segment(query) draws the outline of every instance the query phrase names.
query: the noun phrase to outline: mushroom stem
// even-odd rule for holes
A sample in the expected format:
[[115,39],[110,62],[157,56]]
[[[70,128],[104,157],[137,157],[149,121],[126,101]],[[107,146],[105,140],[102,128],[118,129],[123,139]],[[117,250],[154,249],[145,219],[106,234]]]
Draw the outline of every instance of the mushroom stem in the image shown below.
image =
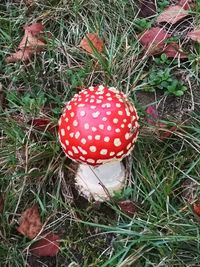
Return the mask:
[[93,199],[97,201],[102,201],[109,200],[113,196],[115,192],[121,191],[124,185],[125,179],[126,178],[125,171],[125,167],[121,161],[111,161],[113,162],[106,163],[99,166],[92,166],[84,164],[80,164],[75,178],[77,186],[81,194],[89,200],[89,201]]

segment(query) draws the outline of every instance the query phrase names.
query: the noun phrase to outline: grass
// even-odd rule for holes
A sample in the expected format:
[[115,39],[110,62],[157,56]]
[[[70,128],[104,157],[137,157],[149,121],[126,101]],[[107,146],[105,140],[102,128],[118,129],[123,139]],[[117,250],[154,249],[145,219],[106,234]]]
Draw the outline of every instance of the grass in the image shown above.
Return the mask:
[[[26,266],[27,260],[32,267],[36,266],[26,249],[30,244],[30,240],[20,235],[16,230],[21,212],[34,203],[38,203],[42,220],[45,224],[45,231],[53,231],[61,236],[61,250],[58,256],[52,259],[39,259],[47,266],[127,267],[126,266],[146,267],[155,266],[199,266],[200,256],[199,217],[195,215],[189,202],[183,195],[182,186],[185,181],[196,181],[196,196],[194,200],[198,202],[200,163],[200,146],[199,109],[200,98],[197,89],[199,85],[198,64],[195,60],[199,55],[199,46],[194,47],[191,53],[192,58],[181,63],[164,62],[162,67],[189,78],[192,88],[185,93],[190,105],[195,105],[195,110],[190,113],[186,124],[180,123],[176,132],[171,138],[161,141],[152,131],[144,132],[145,125],[144,118],[144,111],[146,107],[139,102],[138,94],[145,85],[144,76],[151,73],[152,64],[157,67],[157,63],[146,58],[141,59],[140,54],[142,50],[137,40],[137,35],[154,20],[153,16],[146,24],[139,22],[136,13],[136,4],[132,1],[121,0],[117,1],[37,1],[32,8],[28,8],[23,1],[8,1],[0,5],[0,44],[2,48],[0,52],[1,81],[5,98],[1,111],[0,120],[1,137],[0,142],[0,188],[5,196],[4,210],[0,216],[0,266],[18,267]],[[56,133],[49,132],[47,128],[42,131],[27,122],[34,118],[48,118],[56,124],[64,105],[77,91],[77,86],[94,84],[105,83],[118,87],[133,98],[140,114],[142,127],[140,136],[133,154],[129,159],[130,178],[129,187],[129,195],[122,194],[122,199],[127,198],[139,203],[139,211],[131,218],[120,210],[116,202],[103,204],[99,207],[85,201],[77,195],[71,182],[74,167],[62,152]],[[15,50],[23,34],[22,29],[23,25],[41,20],[54,37],[49,41],[47,51],[37,56],[29,63],[5,64],[4,58]],[[96,32],[105,40],[106,46],[103,54],[96,54],[92,57],[79,48],[79,43],[86,32]],[[198,22],[198,12],[194,12],[196,23]],[[183,80],[189,88],[188,83]]]

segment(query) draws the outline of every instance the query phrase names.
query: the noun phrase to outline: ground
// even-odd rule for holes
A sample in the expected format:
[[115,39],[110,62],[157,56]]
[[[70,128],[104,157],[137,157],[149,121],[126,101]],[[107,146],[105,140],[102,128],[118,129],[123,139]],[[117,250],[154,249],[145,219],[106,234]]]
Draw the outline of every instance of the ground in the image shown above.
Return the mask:
[[[178,40],[189,55],[184,59],[171,59],[156,55],[144,57],[145,49],[138,40],[140,33],[156,25],[155,19],[166,7],[179,1],[156,1],[157,11],[149,17],[149,10],[144,18],[139,18],[138,10],[140,2],[124,0],[114,1],[60,1],[10,0],[0,4],[0,44],[1,48],[0,55],[0,126],[1,132],[0,147],[0,265],[12,267],[23,266],[35,267],[46,266],[50,267],[79,266],[95,267],[158,266],[167,267],[200,266],[199,244],[200,218],[197,211],[199,206],[200,140],[200,124],[199,49],[199,42],[188,41],[184,34],[199,25],[199,7],[197,2],[188,19],[171,27],[167,25],[163,26],[175,34],[175,39],[182,34]],[[128,175],[127,185],[123,192],[106,203],[90,203],[79,194],[74,185],[74,175],[78,166],[66,158],[59,143],[57,132],[57,122],[67,101],[80,89],[95,84],[105,84],[116,87],[126,93],[134,103],[140,117],[140,134],[133,153],[124,160]],[[53,232],[60,237],[59,252],[56,256],[35,256],[28,249],[35,241],[17,232],[23,211],[37,203],[43,227],[42,233]],[[9,63],[5,59],[17,50],[24,33],[23,27],[37,22],[45,25],[45,31],[50,32],[45,49],[34,55],[26,62],[21,61]],[[80,47],[81,40],[88,32],[97,34],[104,43],[104,52],[91,54]],[[188,88],[181,97],[168,93],[166,87],[161,88],[161,82],[157,80],[159,70],[164,75],[165,70],[169,71],[168,83],[175,79]],[[152,123],[151,116],[146,111],[149,106],[155,107],[157,117]],[[121,201],[130,201],[134,212],[129,212],[120,205]],[[163,129],[172,133],[163,137]]]

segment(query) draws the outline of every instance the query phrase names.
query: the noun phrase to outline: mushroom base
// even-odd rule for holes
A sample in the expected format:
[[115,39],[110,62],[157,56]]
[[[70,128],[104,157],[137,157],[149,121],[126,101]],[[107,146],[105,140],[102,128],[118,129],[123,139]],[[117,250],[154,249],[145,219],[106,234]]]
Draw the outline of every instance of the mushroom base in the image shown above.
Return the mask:
[[118,161],[108,163],[98,166],[92,166],[88,165],[80,164],[76,174],[75,181],[76,179],[76,185],[81,195],[82,195],[90,201],[93,200],[98,201],[102,201],[109,200],[113,196],[115,192],[121,191],[124,185],[125,179],[126,177],[125,172],[125,168],[122,162]]

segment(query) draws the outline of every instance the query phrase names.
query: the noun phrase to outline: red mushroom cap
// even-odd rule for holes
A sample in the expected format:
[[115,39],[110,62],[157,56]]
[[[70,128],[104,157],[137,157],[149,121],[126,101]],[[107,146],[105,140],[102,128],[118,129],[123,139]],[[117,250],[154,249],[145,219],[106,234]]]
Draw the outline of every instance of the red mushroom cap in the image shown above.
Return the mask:
[[112,87],[106,87],[102,85],[94,87],[92,86],[87,89],[82,90],[79,94],[76,94],[67,104],[59,121],[59,138],[64,151],[67,156],[73,160],[91,165],[98,165],[113,160],[120,160],[131,152],[138,135],[138,117],[134,106],[128,99],[124,93],[119,91]]

